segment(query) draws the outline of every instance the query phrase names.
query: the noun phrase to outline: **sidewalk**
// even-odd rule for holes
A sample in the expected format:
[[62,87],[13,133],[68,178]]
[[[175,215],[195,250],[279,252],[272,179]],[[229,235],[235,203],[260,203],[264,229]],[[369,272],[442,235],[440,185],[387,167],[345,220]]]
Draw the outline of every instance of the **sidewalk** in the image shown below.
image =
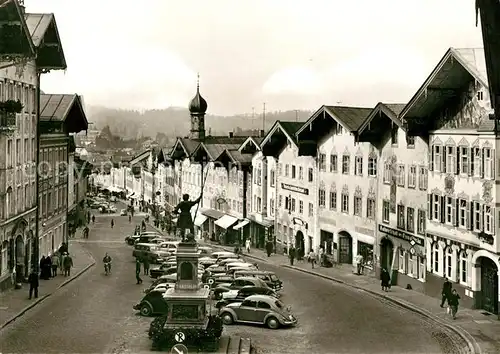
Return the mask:
[[[264,250],[252,249],[250,254],[244,253],[243,256],[254,259],[321,277],[359,289],[408,309],[435,321],[459,334],[468,344],[472,352],[488,354],[500,354],[500,322],[495,315],[486,316],[479,310],[460,308],[456,320],[452,320],[446,313],[446,310],[440,307],[440,299],[433,298],[418,292],[395,286],[388,292],[382,292],[379,279],[373,277],[353,274],[353,269],[351,265],[341,265],[330,268],[316,267],[312,269],[310,264],[305,261],[295,262],[294,266],[290,266],[289,259],[283,255],[274,254],[268,257]],[[211,244],[211,246],[224,249],[232,252],[234,248]]]
[[90,254],[88,254],[78,242],[72,242],[70,239],[69,247],[69,251],[72,257],[74,265],[71,271],[72,277],[66,277],[59,275],[55,278],[48,280],[40,280],[39,293],[38,299],[28,300],[29,284],[24,283],[22,289],[10,289],[0,294],[0,330],[16,320],[29,310],[43,301],[55,292],[83,274],[95,264],[95,261]]

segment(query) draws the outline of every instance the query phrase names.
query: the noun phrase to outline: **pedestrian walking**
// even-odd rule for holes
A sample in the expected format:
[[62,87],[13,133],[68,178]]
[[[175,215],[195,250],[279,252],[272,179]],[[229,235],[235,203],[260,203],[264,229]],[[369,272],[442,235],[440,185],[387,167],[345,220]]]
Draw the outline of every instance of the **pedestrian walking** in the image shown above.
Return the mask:
[[250,238],[247,238],[245,242],[245,246],[247,253],[250,253],[251,243]]
[[357,275],[362,275],[363,273],[363,259],[364,259],[362,255],[360,254],[358,254],[355,258],[356,267],[356,271]]
[[129,213],[128,218],[129,223],[131,223],[132,219],[132,217]]
[[71,269],[73,266],[73,262],[72,258],[68,253],[64,259],[64,265],[63,263],[64,269],[64,276],[70,276],[71,270]]
[[137,283],[135,284],[140,284],[142,283],[142,279],[140,278],[141,268],[141,263],[139,258],[136,258],[136,279]]
[[35,269],[32,269],[28,277],[28,281],[30,286],[29,291],[29,299],[33,298],[32,297],[33,294],[35,298],[39,298],[38,297],[39,277]]
[[114,219],[111,219],[111,227],[113,230],[114,224]]
[[381,279],[381,283],[382,291],[388,291],[390,287],[390,275],[386,268],[382,268],[380,277]]
[[92,223],[95,223],[95,215],[92,215]]
[[452,290],[448,297],[447,296],[448,305],[451,309],[451,314],[453,319],[456,319],[456,315],[458,310],[459,302],[460,297],[456,290],[457,289],[452,289]]
[[59,253],[57,252],[55,252],[52,256],[52,277],[56,277],[57,276],[57,272],[59,267],[60,261]]
[[296,251],[294,247],[290,247],[289,251],[289,255],[290,265],[292,266],[294,265],[294,261],[296,253]]
[[269,239],[266,244],[266,251],[268,258],[272,253],[273,249],[273,245],[271,241]]
[[442,308],[443,308],[445,303],[448,299],[451,294],[452,288],[452,284],[445,276],[445,282],[443,283],[442,292],[442,300],[440,306]]
[[148,256],[144,257],[143,261],[144,275],[149,275],[150,262],[149,261],[148,257],[146,257]]
[[318,260],[319,258],[318,264],[320,267],[324,266],[324,250],[322,245],[319,249]]
[[308,256],[308,260],[311,264],[312,269],[314,269],[316,261],[316,256],[315,252],[311,249]]

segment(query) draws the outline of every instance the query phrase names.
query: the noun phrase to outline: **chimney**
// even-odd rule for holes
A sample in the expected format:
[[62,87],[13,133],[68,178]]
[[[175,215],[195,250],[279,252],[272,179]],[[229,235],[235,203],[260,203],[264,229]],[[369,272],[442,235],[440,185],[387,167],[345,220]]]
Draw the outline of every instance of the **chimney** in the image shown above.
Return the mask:
[[264,130],[260,130],[260,137],[264,137],[265,135],[265,131]]
[[234,136],[234,132],[229,132],[229,138],[233,138]]

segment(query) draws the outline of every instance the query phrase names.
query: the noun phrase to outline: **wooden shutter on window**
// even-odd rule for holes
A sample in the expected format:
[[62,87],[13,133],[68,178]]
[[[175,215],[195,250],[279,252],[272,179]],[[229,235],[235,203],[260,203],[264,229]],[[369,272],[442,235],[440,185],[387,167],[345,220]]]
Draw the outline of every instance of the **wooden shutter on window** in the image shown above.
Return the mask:
[[441,219],[441,223],[445,223],[446,221],[446,198],[445,196],[441,196],[440,199],[440,209]]
[[490,178],[495,181],[496,177],[495,171],[496,163],[495,149],[491,149],[490,155],[491,159],[491,174]]
[[428,202],[427,215],[429,220],[432,220],[432,216],[433,212],[432,208],[433,200],[433,194],[431,193],[432,194],[428,194]]
[[458,199],[453,199],[451,200],[452,204],[452,215],[451,217],[452,221],[452,225],[457,226],[458,214],[458,203],[457,205]]
[[491,210],[491,221],[492,235],[495,235],[496,233],[495,223],[496,215],[496,209],[492,207]]
[[468,230],[472,230],[472,219],[471,206],[474,203],[466,201],[466,210],[467,216],[466,225]]
[[482,149],[478,151],[481,151],[481,164],[480,177],[483,178],[484,178],[485,174],[485,148]]
[[432,146],[429,146],[429,171],[433,171],[434,157],[434,145],[430,145]]
[[479,216],[479,229],[482,230],[483,230],[484,221],[485,209],[485,205],[481,205],[479,202],[475,202],[479,205],[480,218]]
[[445,172],[444,173],[447,171],[446,162],[447,146],[443,146],[442,149],[442,165],[441,172]]
[[457,175],[460,174],[460,168],[461,164],[460,157],[460,147],[456,147],[456,173]]
[[469,230],[473,230],[474,226],[474,202],[472,201],[468,203],[468,216],[469,222],[468,226]]
[[469,148],[471,149],[467,149],[469,166],[468,167],[468,174],[469,176],[473,176],[473,170],[474,168],[478,168],[478,166],[474,166],[474,156],[473,152],[474,148]]

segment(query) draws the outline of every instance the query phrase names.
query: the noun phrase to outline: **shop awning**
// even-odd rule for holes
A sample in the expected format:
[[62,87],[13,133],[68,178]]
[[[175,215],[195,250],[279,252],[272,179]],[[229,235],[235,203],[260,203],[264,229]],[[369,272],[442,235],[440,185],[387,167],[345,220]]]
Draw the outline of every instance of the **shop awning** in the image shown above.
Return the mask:
[[227,215],[222,216],[222,217],[215,221],[215,225],[216,225],[224,229],[227,229],[233,225],[239,220],[233,216]]
[[194,225],[199,227],[203,225],[203,224],[208,218],[204,215],[198,213],[196,216],[196,218],[194,220]]
[[246,219],[240,222],[232,228],[235,230],[238,230],[242,228],[248,224],[249,224],[250,221]]
[[207,209],[200,212],[204,215],[210,217],[214,219],[218,219],[222,218],[225,214],[222,212],[217,210],[211,209]]

